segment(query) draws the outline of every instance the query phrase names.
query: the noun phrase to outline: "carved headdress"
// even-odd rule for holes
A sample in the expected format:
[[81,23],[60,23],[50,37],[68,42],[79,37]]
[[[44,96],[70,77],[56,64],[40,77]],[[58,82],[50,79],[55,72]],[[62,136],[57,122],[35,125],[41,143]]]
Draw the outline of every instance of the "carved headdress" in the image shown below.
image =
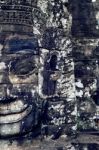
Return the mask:
[[3,32],[17,32],[21,33],[19,32],[26,33],[32,33],[33,31],[33,11],[35,11],[37,9],[36,4],[37,4],[37,0],[0,0],[0,33]]

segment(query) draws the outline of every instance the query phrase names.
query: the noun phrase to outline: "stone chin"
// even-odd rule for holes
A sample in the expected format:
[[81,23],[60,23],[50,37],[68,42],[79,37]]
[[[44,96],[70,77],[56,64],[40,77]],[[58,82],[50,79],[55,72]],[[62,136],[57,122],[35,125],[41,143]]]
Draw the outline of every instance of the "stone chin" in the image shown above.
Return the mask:
[[8,104],[1,104],[0,107],[0,136],[4,137],[5,136],[11,136],[20,134],[24,134],[32,130],[33,127],[37,126],[38,122],[38,118],[39,116],[38,111],[36,107],[32,105],[29,105],[22,102],[24,101],[18,100],[14,101],[16,102],[12,102]]

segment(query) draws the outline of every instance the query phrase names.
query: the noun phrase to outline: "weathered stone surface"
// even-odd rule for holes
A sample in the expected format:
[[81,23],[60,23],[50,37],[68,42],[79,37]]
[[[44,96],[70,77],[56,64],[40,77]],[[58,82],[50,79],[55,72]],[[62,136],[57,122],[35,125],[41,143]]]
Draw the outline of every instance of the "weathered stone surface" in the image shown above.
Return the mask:
[[[25,149],[43,150],[78,150],[97,149],[99,148],[98,144],[99,118],[99,52],[99,38],[98,40],[99,32],[99,2],[96,0],[52,0],[54,1],[46,0],[35,0],[27,1],[19,0],[11,1],[4,0],[6,1],[0,1],[0,138],[6,138],[8,141],[2,140],[0,150],[5,149],[21,150]],[[94,142],[97,145],[93,145]],[[10,139],[8,139],[10,135]]]

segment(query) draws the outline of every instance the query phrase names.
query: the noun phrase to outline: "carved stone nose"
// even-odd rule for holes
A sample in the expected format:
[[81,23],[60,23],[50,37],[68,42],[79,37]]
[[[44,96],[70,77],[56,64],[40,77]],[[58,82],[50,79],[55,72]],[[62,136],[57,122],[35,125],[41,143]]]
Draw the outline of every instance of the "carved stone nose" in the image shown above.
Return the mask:
[[5,72],[0,72],[0,84],[9,84],[10,82],[8,72],[4,71]]
[[7,96],[8,98],[10,94],[9,92],[12,88],[12,85],[9,79],[9,76],[7,71],[4,71],[0,72],[0,97],[2,100],[2,96],[5,100]]
[[[9,92],[11,88],[11,85],[9,84],[1,84],[0,87],[0,102],[3,101],[1,102],[6,101],[7,103],[8,99],[10,99],[10,92]],[[12,98],[11,97],[11,99],[12,99]]]

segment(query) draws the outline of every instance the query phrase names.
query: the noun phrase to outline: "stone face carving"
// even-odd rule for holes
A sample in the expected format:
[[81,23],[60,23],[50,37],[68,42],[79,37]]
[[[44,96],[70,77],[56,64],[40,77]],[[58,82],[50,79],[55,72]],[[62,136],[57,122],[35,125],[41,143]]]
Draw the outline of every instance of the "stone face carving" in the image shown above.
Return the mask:
[[38,93],[37,89],[38,83],[38,60],[39,62],[38,53],[38,44],[36,40],[29,36],[25,36],[14,34],[16,35],[12,35],[8,34],[10,35],[5,35],[3,49],[1,50],[0,63],[1,68],[0,69],[0,98],[0,135],[4,136],[8,135],[12,135],[26,132],[32,129],[32,127],[37,125],[38,124],[39,112],[37,100],[38,98]]
[[[99,139],[97,135],[99,128],[99,39],[97,38],[99,35],[99,4],[98,0],[52,0],[1,0],[0,3],[0,138],[8,137],[23,136],[26,138],[32,139],[33,135],[44,135],[44,137],[48,137],[47,142],[41,140],[42,145],[40,149],[92,149],[99,149],[98,145],[90,144],[78,144],[78,142],[83,143],[98,143]],[[68,136],[73,136],[78,132],[77,143],[74,148],[67,140]],[[30,150],[33,145],[28,141],[26,143]],[[53,147],[51,138],[54,139],[60,138],[58,140],[53,142],[54,148]],[[39,144],[37,140],[36,145],[37,150]],[[44,148],[46,144],[48,148]],[[71,142],[75,142],[75,140]]]
[[[75,118],[76,113],[76,109],[74,77],[74,65],[72,57],[72,48],[70,31],[71,21],[71,16],[68,11],[67,7],[64,2],[61,1],[55,2],[55,6],[53,9],[53,2],[37,1],[31,1],[32,5],[28,5],[28,1],[20,2],[20,6],[18,1],[11,1],[10,5],[7,0],[5,4],[0,2],[0,11],[1,9],[0,18],[0,33],[1,31],[0,40],[0,60],[1,64],[0,73],[0,136],[13,136],[17,134],[21,134],[22,135],[31,131],[32,133],[40,131],[37,128],[37,126],[44,135],[51,135],[51,137],[56,138],[63,134],[67,134],[71,135],[75,133],[76,129]],[[59,12],[57,10],[58,8]]]

